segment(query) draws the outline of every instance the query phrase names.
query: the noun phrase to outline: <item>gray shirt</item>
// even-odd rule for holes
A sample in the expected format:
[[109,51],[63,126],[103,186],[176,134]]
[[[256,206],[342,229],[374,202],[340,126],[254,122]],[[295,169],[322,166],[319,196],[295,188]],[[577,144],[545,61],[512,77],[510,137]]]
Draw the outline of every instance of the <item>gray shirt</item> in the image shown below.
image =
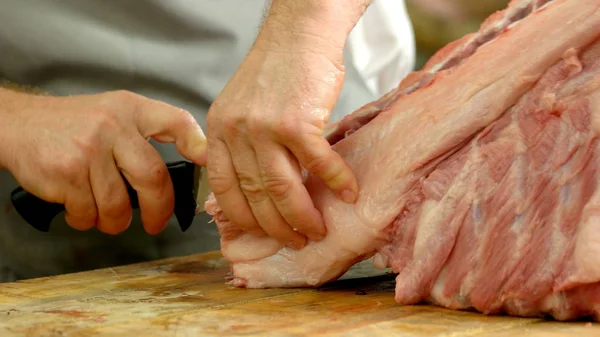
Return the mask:
[[[227,82],[253,43],[266,9],[265,0],[151,0],[125,1],[79,0],[0,0],[0,77],[13,82],[36,86],[59,95],[71,95],[125,89],[186,109],[192,113],[204,129],[208,107]],[[208,224],[207,216],[199,216],[187,233],[181,233],[174,218],[162,234],[155,236],[146,235],[135,213],[131,227],[123,234],[116,236],[105,235],[95,230],[79,232],[67,226],[61,214],[55,219],[50,233],[38,232],[23,221],[10,206],[10,191],[18,185],[7,171],[0,171],[0,281],[49,275],[218,249],[220,241],[214,224]],[[360,79],[350,61],[350,55],[346,53],[347,73],[341,96],[332,114],[333,121],[375,98]],[[172,145],[154,144],[166,161],[182,159]]]

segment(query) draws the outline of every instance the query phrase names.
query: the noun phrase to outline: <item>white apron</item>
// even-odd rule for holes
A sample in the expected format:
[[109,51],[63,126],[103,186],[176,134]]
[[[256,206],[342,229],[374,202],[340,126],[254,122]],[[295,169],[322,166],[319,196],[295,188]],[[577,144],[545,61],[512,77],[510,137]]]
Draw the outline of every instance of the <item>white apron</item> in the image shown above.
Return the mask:
[[[265,11],[265,0],[157,0],[119,1],[84,0],[0,0],[0,77],[13,82],[37,86],[59,95],[92,93],[120,89],[126,89],[185,109],[192,112],[204,130],[207,109],[247,53],[256,35]],[[10,192],[18,185],[8,171],[0,171],[0,281],[6,281],[78,271],[218,249],[219,237],[214,224],[209,224],[206,215],[198,216],[189,230],[182,234],[174,218],[162,234],[155,236],[146,235],[135,213],[131,227],[123,234],[116,236],[105,235],[95,230],[79,232],[67,226],[61,213],[55,220],[49,233],[38,232],[23,221],[10,205]],[[347,73],[341,96],[331,118],[336,120],[389,90],[412,69],[414,62],[414,45],[411,27],[405,12],[403,0],[378,0],[371,6],[349,39],[345,53]],[[181,159],[172,145],[154,144],[167,162]]]

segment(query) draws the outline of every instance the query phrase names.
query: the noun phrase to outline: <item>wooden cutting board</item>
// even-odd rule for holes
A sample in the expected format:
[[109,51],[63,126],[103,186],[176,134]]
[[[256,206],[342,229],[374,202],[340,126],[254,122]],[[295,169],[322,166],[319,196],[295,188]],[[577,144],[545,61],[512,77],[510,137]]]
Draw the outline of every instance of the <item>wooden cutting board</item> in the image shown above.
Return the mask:
[[224,279],[228,271],[228,265],[218,252],[133,265],[11,283],[0,284],[0,336],[276,336],[506,336],[600,336],[600,324],[551,322],[538,319],[522,319],[506,317],[491,317],[475,313],[451,311],[425,305],[401,306],[395,303],[393,294],[394,280],[392,274],[353,279],[365,272],[357,269],[346,275],[344,279],[318,289],[269,289],[253,290],[235,289],[225,284]]

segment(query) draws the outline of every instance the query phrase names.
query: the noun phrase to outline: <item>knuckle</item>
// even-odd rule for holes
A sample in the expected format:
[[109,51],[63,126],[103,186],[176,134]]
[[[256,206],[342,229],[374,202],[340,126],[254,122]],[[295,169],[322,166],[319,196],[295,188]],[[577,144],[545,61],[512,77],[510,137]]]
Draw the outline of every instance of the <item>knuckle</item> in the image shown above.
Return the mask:
[[222,122],[224,135],[230,138],[239,137],[240,133],[245,127],[246,121],[245,117],[238,114],[234,114],[236,115],[225,117]]
[[313,116],[299,118],[290,114],[288,114],[281,117],[274,125],[275,135],[284,142],[291,143],[302,146],[306,146],[307,141],[312,138],[316,139],[322,137],[324,125],[321,125],[317,122],[310,120]]
[[173,107],[173,111],[171,121],[174,125],[175,128],[184,130],[193,129],[197,128],[199,125],[197,121],[191,113],[185,109]]
[[107,195],[98,206],[100,210],[101,217],[111,219],[117,219],[128,218],[131,208],[127,195],[123,193],[115,193],[112,195]]
[[105,105],[97,105],[90,113],[88,125],[89,125],[91,130],[96,134],[100,134],[117,129],[122,129],[122,123],[119,116],[115,111],[113,107]]
[[305,115],[301,117],[291,114],[285,114],[276,122],[277,131],[277,135],[283,139],[293,141],[301,144],[305,142],[308,137],[316,137],[320,138],[323,132],[324,125],[314,116],[307,116]]
[[265,200],[268,196],[268,195],[263,186],[252,177],[248,175],[242,173],[238,173],[238,177],[240,186],[240,188],[246,197],[249,203],[259,203]]
[[58,176],[66,177],[70,181],[76,181],[79,176],[81,176],[82,172],[87,171],[87,162],[84,157],[77,154],[71,153],[66,153],[58,160],[53,160],[51,165],[49,167],[51,171],[56,172]]
[[275,134],[281,139],[285,139],[296,140],[301,134],[301,133],[298,127],[298,120],[295,118],[286,117],[282,117],[275,126],[274,129]]
[[268,119],[261,115],[257,114],[252,114],[246,118],[246,121],[248,132],[254,136],[260,136],[263,132],[272,128],[272,124]]
[[129,207],[124,204],[120,204],[112,203],[109,205],[107,205],[102,208],[101,217],[104,218],[109,219],[114,222],[116,220],[126,220],[126,218],[129,218],[129,210],[128,212]]
[[232,179],[230,179],[220,174],[209,174],[208,181],[212,191],[217,195],[223,194],[229,191],[233,187],[233,183]]
[[81,133],[74,136],[72,140],[76,148],[84,154],[90,156],[96,153],[101,149],[102,144],[101,138],[101,134],[100,130],[94,130],[87,133]]
[[286,198],[291,190],[292,186],[292,182],[288,178],[267,174],[263,176],[263,184],[265,189],[270,196],[276,201],[278,201]]
[[117,90],[109,92],[110,97],[112,102],[113,101],[117,101],[119,105],[120,104],[135,104],[142,96],[130,91],[121,89],[122,90]]
[[328,180],[334,177],[336,173],[332,168],[331,163],[324,157],[307,154],[306,163],[304,163],[304,167],[309,171],[317,175],[323,179]]
[[87,122],[85,128],[81,131],[76,133],[72,138],[73,141],[76,147],[84,153],[90,155],[98,152],[104,144],[104,140],[108,139],[107,134],[122,133],[124,126],[118,115],[109,107],[99,105],[90,111],[87,117]]
[[160,160],[156,159],[149,162],[148,173],[148,183],[159,182],[164,182],[168,175],[168,170],[164,162]]
[[121,128],[122,124],[120,119],[118,115],[113,110],[109,108],[99,107],[94,113],[92,119],[94,130],[98,132],[104,132],[116,129]]
[[163,196],[168,186],[167,182],[169,178],[168,170],[164,162],[157,159],[150,162],[144,176],[140,177],[144,186],[153,187],[156,192],[156,197]]
[[123,110],[123,109],[132,111],[137,107],[141,99],[145,98],[142,96],[127,90],[114,90],[116,91],[111,91],[100,94],[100,98],[92,112],[93,115],[98,115],[98,113],[105,113],[114,111],[116,109]]
[[187,126],[191,126],[195,127],[198,123],[197,121],[191,113],[187,110],[180,108],[175,108],[177,112],[177,114],[181,120],[182,124],[186,125]]

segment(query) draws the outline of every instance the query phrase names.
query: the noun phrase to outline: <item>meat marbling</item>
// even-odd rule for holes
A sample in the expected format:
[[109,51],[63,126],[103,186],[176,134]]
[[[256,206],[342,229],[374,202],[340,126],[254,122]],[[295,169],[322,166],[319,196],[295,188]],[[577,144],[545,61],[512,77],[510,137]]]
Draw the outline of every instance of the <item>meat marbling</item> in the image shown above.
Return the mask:
[[396,301],[401,304],[427,302],[454,309],[474,309],[486,314],[503,313],[519,316],[550,315],[561,321],[590,315],[600,319],[600,172],[600,30],[600,0],[513,0],[506,10],[494,14],[483,23],[480,30],[448,45],[433,56],[423,69],[406,77],[395,90],[327,128],[327,136],[334,150],[340,153],[356,174],[361,194],[353,206],[338,200],[316,176],[309,176],[305,183],[317,208],[322,212],[328,231],[326,238],[295,252],[270,238],[258,238],[242,232],[223,215],[214,196],[210,196],[205,208],[215,218],[222,237],[222,254],[231,262],[234,286],[252,288],[275,287],[313,287],[337,279],[354,264],[373,256],[375,265],[396,272]]

